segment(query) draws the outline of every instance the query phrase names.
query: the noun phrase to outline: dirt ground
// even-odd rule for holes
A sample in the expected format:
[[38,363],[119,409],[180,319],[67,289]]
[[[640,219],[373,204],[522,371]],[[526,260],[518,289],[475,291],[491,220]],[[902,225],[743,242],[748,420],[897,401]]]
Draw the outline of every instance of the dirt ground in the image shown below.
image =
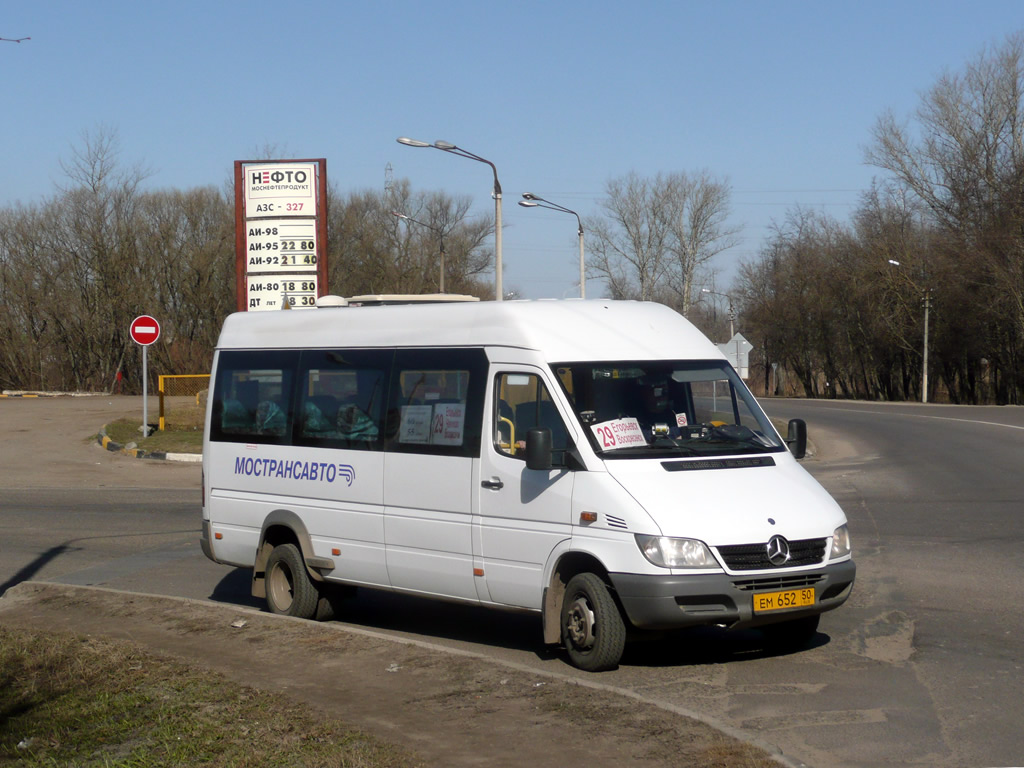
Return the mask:
[[597,680],[590,684],[494,663],[480,656],[454,652],[424,643],[395,640],[335,623],[320,624],[203,602],[69,586],[27,582],[10,589],[0,601],[0,624],[45,632],[65,632],[131,641],[147,650],[215,671],[240,684],[279,692],[386,740],[410,749],[430,766],[583,766],[601,768],[626,765],[755,767],[779,765],[766,753],[701,722],[604,688]]
[[[125,640],[162,655],[205,667],[241,684],[282,693],[378,737],[410,749],[430,766],[584,766],[598,768],[636,764],[647,766],[716,766],[732,768],[791,765],[784,757],[684,713],[654,705],[602,684],[599,675],[580,681],[426,643],[397,639],[335,622],[318,624],[216,603],[24,581],[0,597],[0,624],[45,632],[68,632]],[[87,439],[107,421],[142,409],[139,398],[50,398],[19,402],[0,398],[0,487],[131,487],[143,481],[147,487],[196,487],[198,466],[159,466],[140,474],[136,459],[109,453]]]

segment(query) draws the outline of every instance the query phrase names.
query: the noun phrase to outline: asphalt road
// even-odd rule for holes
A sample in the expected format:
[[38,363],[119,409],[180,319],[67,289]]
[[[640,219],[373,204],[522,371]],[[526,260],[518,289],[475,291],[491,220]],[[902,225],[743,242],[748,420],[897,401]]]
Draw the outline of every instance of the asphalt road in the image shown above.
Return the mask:
[[[850,520],[859,577],[853,596],[844,607],[823,617],[816,644],[802,653],[774,656],[761,651],[758,633],[689,632],[631,645],[620,669],[600,675],[601,682],[702,713],[750,733],[817,767],[886,765],[991,766],[1024,765],[1020,688],[1024,661],[1024,565],[1022,559],[1024,488],[1017,465],[1024,454],[1024,409],[769,400],[766,408],[776,418],[805,417],[816,453],[803,464],[841,502]],[[29,578],[252,605],[245,572],[212,564],[198,551],[200,467],[129,458],[106,452],[87,439],[103,422],[142,408],[138,398],[0,400],[0,591]],[[579,675],[558,652],[540,646],[539,619],[363,591],[344,618],[353,624],[473,650],[536,667]]]
[[[911,761],[914,753],[931,765],[1024,765],[1021,690],[1024,679],[1024,483],[1020,469],[1024,455],[1024,409],[1017,407],[970,407],[938,405],[787,401],[768,405],[772,416],[805,418],[822,454],[806,465],[842,504],[851,522],[859,571],[856,600],[849,610],[836,611],[827,631],[835,630],[836,645],[847,644],[851,653],[879,664],[851,667],[852,677],[841,686],[849,701],[870,701],[879,721],[874,727],[840,729],[864,734],[863,752],[876,757],[855,762],[856,746],[839,735],[834,749],[852,764],[882,764]],[[868,680],[872,690],[859,691]]]

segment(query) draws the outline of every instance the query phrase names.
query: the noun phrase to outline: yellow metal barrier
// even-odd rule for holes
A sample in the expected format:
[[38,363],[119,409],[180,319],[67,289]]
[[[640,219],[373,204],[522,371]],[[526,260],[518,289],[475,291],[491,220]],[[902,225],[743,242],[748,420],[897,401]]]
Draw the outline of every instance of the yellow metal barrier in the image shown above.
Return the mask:
[[159,429],[164,430],[169,425],[179,429],[202,429],[205,413],[204,393],[208,392],[210,374],[188,374],[186,375],[159,375],[158,380],[159,404]]

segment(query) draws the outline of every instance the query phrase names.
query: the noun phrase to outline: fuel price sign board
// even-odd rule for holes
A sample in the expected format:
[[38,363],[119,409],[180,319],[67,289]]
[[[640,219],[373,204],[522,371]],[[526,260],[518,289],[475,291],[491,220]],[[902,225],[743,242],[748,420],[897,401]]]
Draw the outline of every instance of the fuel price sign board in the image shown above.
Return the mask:
[[238,311],[315,308],[317,297],[326,290],[327,277],[326,159],[314,159],[235,161],[235,284]]
[[246,226],[246,273],[291,273],[317,270],[317,256],[316,221],[311,219],[262,219],[247,221]]

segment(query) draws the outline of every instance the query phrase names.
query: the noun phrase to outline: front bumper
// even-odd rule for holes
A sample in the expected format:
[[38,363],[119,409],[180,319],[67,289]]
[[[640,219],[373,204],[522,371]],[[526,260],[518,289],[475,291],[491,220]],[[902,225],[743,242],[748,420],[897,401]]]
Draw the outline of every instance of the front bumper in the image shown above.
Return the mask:
[[[749,575],[712,574],[706,575],[643,575],[620,573],[609,574],[617,595],[631,624],[640,629],[670,629],[707,625],[722,625],[735,628],[755,627],[822,613],[837,608],[845,602],[852,590],[856,569],[852,559],[812,570],[781,573],[761,572]],[[753,608],[753,594],[807,588],[815,589],[815,602],[813,606],[778,610],[755,614]]]

